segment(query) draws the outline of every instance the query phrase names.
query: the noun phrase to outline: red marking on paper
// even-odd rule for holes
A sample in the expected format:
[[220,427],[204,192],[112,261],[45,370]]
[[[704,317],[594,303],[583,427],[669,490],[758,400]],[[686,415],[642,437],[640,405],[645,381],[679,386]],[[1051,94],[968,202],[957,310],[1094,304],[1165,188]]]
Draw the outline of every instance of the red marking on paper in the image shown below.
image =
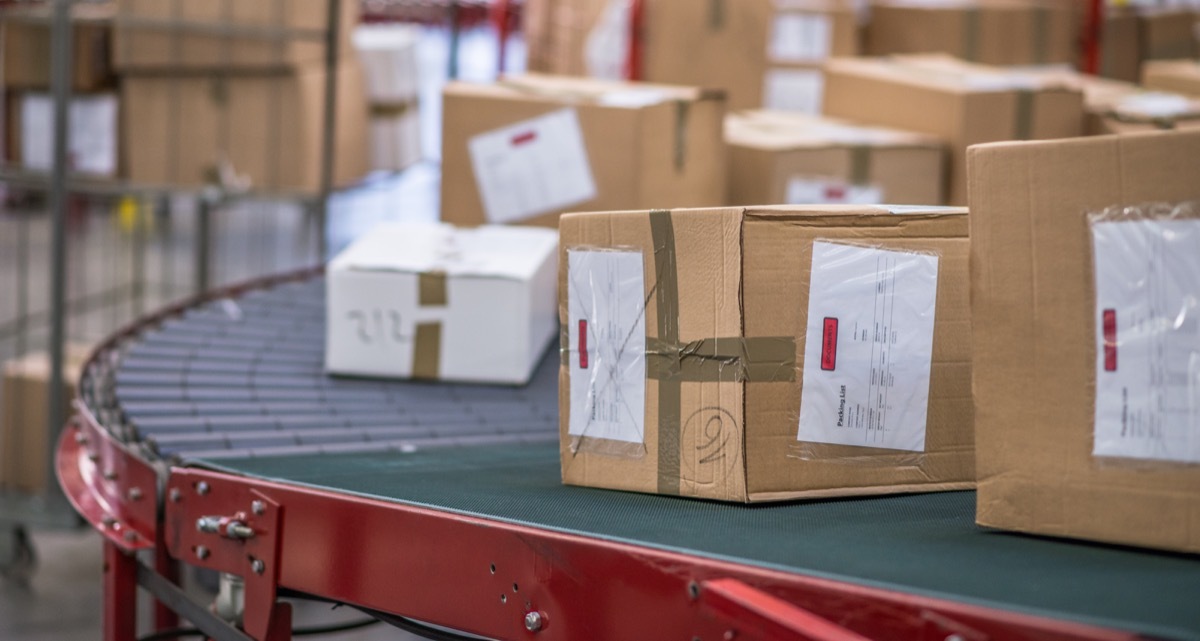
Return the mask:
[[587,320],[579,320],[578,341],[579,365],[581,369],[588,369],[587,335]]
[[536,140],[537,135],[536,131],[531,130],[513,136],[511,140],[511,146],[519,146]]
[[837,342],[838,334],[838,318],[825,317],[823,323],[822,349],[821,352],[821,369],[825,371],[831,371],[835,370],[836,364]]
[[1102,315],[1102,321],[1104,341],[1104,367],[1105,371],[1117,371],[1117,322],[1115,309],[1105,309]]

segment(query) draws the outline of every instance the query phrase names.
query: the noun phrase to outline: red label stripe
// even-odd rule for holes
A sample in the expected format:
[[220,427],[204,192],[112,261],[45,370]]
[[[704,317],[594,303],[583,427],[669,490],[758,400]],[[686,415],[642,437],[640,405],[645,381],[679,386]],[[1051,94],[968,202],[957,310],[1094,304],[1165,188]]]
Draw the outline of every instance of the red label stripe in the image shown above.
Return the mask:
[[1105,371],[1117,371],[1117,322],[1115,309],[1105,309],[1102,315],[1102,321],[1104,341],[1104,367]]
[[579,320],[578,325],[578,343],[579,363],[580,369],[588,369],[587,335],[587,328],[588,322],[585,320]]
[[512,146],[519,146],[534,141],[537,136],[536,131],[531,130],[513,136],[511,140]]
[[826,317],[823,323],[823,329],[821,359],[821,369],[827,371],[834,371],[836,367],[837,340],[838,338],[838,318]]

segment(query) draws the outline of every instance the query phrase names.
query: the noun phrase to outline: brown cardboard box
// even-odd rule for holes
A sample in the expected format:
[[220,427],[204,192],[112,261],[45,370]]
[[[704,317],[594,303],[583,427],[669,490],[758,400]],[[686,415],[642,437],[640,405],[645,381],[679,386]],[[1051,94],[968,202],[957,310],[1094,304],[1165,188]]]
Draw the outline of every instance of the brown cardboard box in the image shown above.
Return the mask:
[[[198,186],[219,183],[265,190],[311,192],[319,189],[325,78],[323,65],[315,65],[289,73],[249,75],[196,74],[178,76],[128,75],[122,79],[122,144],[128,180],[143,184]],[[342,187],[362,177],[368,171],[368,111],[362,71],[356,63],[348,62],[339,67],[336,126],[334,184]]]
[[[967,273],[967,222],[964,209],[807,206],[574,214],[561,218],[559,304],[564,361],[560,369],[560,431],[563,480],[569,484],[744,502],[969,488],[974,479]],[[891,349],[886,367],[879,362],[865,322],[855,321],[896,297],[912,305],[881,332]],[[871,363],[888,368],[888,399],[869,396],[888,416],[861,407],[874,382]],[[868,435],[911,433],[920,432],[924,442],[903,451]],[[864,447],[804,436],[805,430],[833,430],[844,438],[881,445]],[[923,366],[925,373],[898,374],[900,367]],[[892,284],[891,294],[876,292],[881,278]],[[909,322],[920,308],[926,325]],[[900,388],[928,383],[920,392]]]
[[787,112],[745,111],[727,115],[725,123],[725,137],[728,153],[730,205],[791,203],[798,204],[847,203],[940,204],[944,191],[945,144],[930,136],[897,130],[865,127],[834,119]]
[[824,110],[827,115],[930,134],[946,141],[950,152],[947,203],[964,205],[967,199],[965,168],[966,149],[969,145],[992,141],[1073,137],[1081,134],[1084,120],[1081,92],[1035,75],[960,63],[944,56],[909,56],[886,59],[841,59],[827,62]]
[[1200,96],[1200,61],[1192,60],[1164,60],[1146,62],[1142,68],[1142,83],[1149,89],[1173,92],[1194,96]]
[[[277,0],[246,2],[181,2],[174,0],[117,0],[113,48],[113,66],[122,72],[156,70],[264,71],[317,64],[324,60],[328,0]],[[339,43],[342,59],[351,54],[350,32],[358,22],[360,2],[344,1],[340,5]]]
[[[0,397],[0,490],[36,493],[44,492],[48,480],[51,448],[46,430],[48,404],[50,359],[45,352],[30,354],[4,363],[2,393]],[[82,366],[87,356],[87,350],[81,346],[67,345],[64,379],[65,418],[72,414],[71,405]]]
[[1142,62],[1140,23],[1136,10],[1126,8],[1106,7],[1103,20],[1101,24],[1099,74],[1105,77],[1131,82],[1138,81],[1139,66]]
[[1200,131],[1094,137],[1060,141],[982,145],[969,150],[971,196],[971,275],[978,480],[978,522],[982,525],[1027,532],[1194,552],[1200,551],[1200,467],[1139,461],[1132,465],[1111,458],[1101,462],[1092,456],[1097,384],[1097,315],[1092,243],[1087,214],[1107,207],[1154,202],[1176,202],[1200,198]]
[[1196,56],[1196,36],[1195,31],[1196,15],[1192,10],[1185,8],[1169,8],[1147,7],[1139,10],[1140,36],[1140,49],[1143,60],[1155,60],[1189,58]]
[[[25,90],[48,90],[50,86],[51,47],[50,42],[50,12],[48,6],[28,7],[5,7],[0,16],[0,39],[3,43],[3,87]],[[72,33],[71,87],[73,91],[82,92],[103,90],[113,87],[115,79],[109,62],[113,11],[110,5],[75,4],[71,7]]]
[[724,94],[691,88],[529,74],[507,77],[494,84],[451,83],[444,89],[441,202],[442,220],[467,227],[488,222],[555,226],[562,211],[666,207],[678,202],[690,206],[719,205],[725,201],[725,152],[721,136]]
[[1027,70],[1027,72],[1081,91],[1083,95],[1086,114],[1085,134],[1090,135],[1129,133],[1200,126],[1200,99],[1194,99],[1176,93],[1147,90],[1134,84],[1061,69]]
[[970,61],[998,65],[1019,65],[1075,62],[1077,58],[1078,24],[1075,11],[1062,4],[968,0],[942,5],[933,5],[902,0],[874,2],[867,32],[867,52],[871,55],[919,53],[945,53]]
[[1140,67],[1147,61],[1154,60],[1189,58],[1197,54],[1194,29],[1195,15],[1192,11],[1180,8],[1131,7],[1107,7],[1105,11],[1100,40],[1101,54],[1100,75],[1132,82],[1137,82]]

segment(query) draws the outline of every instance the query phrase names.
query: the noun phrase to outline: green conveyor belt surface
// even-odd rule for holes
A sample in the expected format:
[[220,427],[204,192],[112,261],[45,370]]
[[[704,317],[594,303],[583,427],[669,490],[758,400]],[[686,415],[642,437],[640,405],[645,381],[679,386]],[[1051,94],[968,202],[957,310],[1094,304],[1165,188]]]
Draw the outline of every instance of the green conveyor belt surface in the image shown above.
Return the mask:
[[974,492],[959,492],[874,498],[812,501],[749,506],[562,486],[556,445],[508,445],[491,447],[431,449],[408,454],[374,453],[221,460],[213,468],[342,493],[349,493],[743,563],[1128,630],[1159,637],[1200,640],[1200,558],[990,531],[973,525]]

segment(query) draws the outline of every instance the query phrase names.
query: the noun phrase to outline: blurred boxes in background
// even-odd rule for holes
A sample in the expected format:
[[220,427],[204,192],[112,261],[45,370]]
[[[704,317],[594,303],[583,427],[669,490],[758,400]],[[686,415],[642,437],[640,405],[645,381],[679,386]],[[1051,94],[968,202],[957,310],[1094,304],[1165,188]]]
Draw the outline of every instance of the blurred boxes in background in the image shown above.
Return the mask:
[[[119,157],[118,146],[119,110],[117,93],[107,92],[71,96],[68,117],[68,167],[72,170],[95,177],[113,178],[117,176]],[[53,98],[46,92],[17,92],[11,93],[7,102],[5,149],[5,159],[26,169],[47,172],[52,169],[53,147]]]
[[1081,92],[1057,80],[980,65],[970,65],[946,56],[904,56],[884,59],[838,59],[826,64],[825,113],[831,116],[929,134],[947,142],[949,151],[947,203],[965,204],[967,196],[965,168],[966,148],[973,144],[993,141],[1062,138],[1082,135],[1084,121],[1083,98]]
[[359,26],[354,33],[353,39],[355,50],[364,67],[370,112],[370,166],[372,170],[399,171],[421,160],[420,114],[419,107],[419,72],[417,47],[421,33],[420,28],[412,25],[377,24]]
[[872,3],[866,39],[866,50],[869,55],[921,53],[944,53],[969,61],[995,65],[1018,65],[1060,63],[1075,63],[1078,57],[1078,13],[1065,4],[993,0],[965,0],[934,4],[911,0],[892,0]]
[[896,130],[861,126],[834,119],[787,112],[743,111],[727,115],[725,125],[725,138],[729,154],[729,201],[733,205],[845,203],[940,204],[944,195],[945,145],[932,136]]
[[[856,55],[859,51],[858,25],[853,5],[839,0],[655,0],[643,4],[639,77],[650,82],[720,88],[728,92],[731,109],[744,109],[764,106],[814,112],[819,111],[821,82],[820,65],[828,57]],[[525,21],[531,70],[615,79],[628,77],[632,27],[628,0],[541,0],[529,3]]]
[[[51,41],[50,34],[50,11],[47,5],[18,6],[4,7],[0,14],[0,32],[2,36],[3,75],[0,80],[5,88],[44,91],[50,88]],[[99,91],[112,88],[115,80],[110,62],[113,10],[110,4],[73,4],[71,8],[72,32],[71,89],[75,92]]]
[[[324,64],[316,64],[288,73],[248,74],[199,73],[172,75],[125,75],[122,80],[122,138],[128,180],[142,184],[192,186],[219,184],[230,188],[312,192],[319,188],[325,87]],[[368,173],[366,92],[361,66],[353,59],[340,65],[337,86],[337,119],[334,146],[335,162],[334,185],[347,185]]]
[[[49,449],[56,445],[48,442],[47,424],[50,366],[50,357],[44,352],[35,352],[3,363],[3,381],[0,394],[0,490],[40,494],[46,489],[49,478],[51,457]],[[89,352],[85,346],[66,344],[64,351],[63,383],[64,387],[64,419],[72,415],[71,405],[82,366]]]
[[1194,60],[1149,61],[1142,67],[1142,83],[1149,89],[1175,92],[1193,96],[1200,96],[1200,61]]
[[1141,66],[1147,60],[1191,58],[1197,54],[1196,35],[1196,13],[1190,9],[1142,6],[1132,7],[1110,7],[1105,7],[1100,40],[1101,52],[1099,75],[1137,83]]
[[1028,70],[1028,72],[1079,90],[1083,94],[1086,114],[1085,135],[1098,135],[1193,127],[1200,126],[1200,100],[1177,93],[1147,90],[1135,84],[1066,70]]
[[556,314],[557,234],[554,230],[509,226],[483,226],[467,230],[440,223],[391,223],[374,228],[331,261],[327,268],[328,282],[326,368],[330,373],[408,378],[521,384],[526,383],[557,333]]
[[[971,488],[974,480],[968,269],[968,217],[964,208],[793,206],[570,214],[560,220],[559,316],[562,332],[559,400],[562,473],[567,484],[744,502]],[[875,380],[891,380],[885,402]],[[888,342],[887,358],[882,362],[874,345]],[[888,318],[882,339],[877,318]]]
[[[202,70],[235,72],[307,66],[324,61],[329,0],[266,0],[246,2],[230,2],[159,0],[116,0],[116,13],[112,63],[120,72],[160,70]],[[343,0],[340,4],[339,46],[341,57],[351,53],[350,34],[358,22],[359,2]]]
[[492,84],[451,83],[444,88],[441,209],[442,220],[469,227],[485,223],[517,223],[556,226],[560,212],[576,210],[609,210],[683,206],[714,206],[725,202],[725,151],[721,133],[725,107],[724,94],[694,88],[532,74],[506,77]]
[[[1111,226],[1126,230],[1115,243],[1133,252],[1124,262],[1097,258],[1098,237],[1088,215],[1112,207],[1200,199],[1200,130],[1029,143],[1012,142],[975,147],[970,151],[971,301],[979,523],[988,527],[1200,553],[1200,530],[1195,526],[1200,498],[1200,449],[1196,449],[1194,413],[1188,426],[1189,382],[1195,384],[1195,303],[1188,293],[1197,291],[1196,235],[1200,221],[1180,217],[1170,230],[1149,216]],[[1127,304],[1109,307],[1115,299],[1098,291],[1097,265],[1106,266],[1107,279],[1129,282]],[[1123,455],[1099,447],[1107,435],[1118,434]]]

